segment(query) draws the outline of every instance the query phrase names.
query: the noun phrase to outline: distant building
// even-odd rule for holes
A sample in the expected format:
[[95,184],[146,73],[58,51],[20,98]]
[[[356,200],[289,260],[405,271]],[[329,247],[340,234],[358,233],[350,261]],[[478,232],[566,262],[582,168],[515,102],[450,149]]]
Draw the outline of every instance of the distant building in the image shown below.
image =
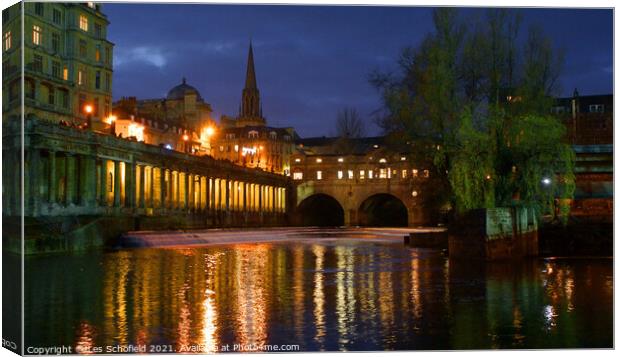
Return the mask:
[[296,134],[293,128],[276,128],[267,126],[267,120],[263,117],[259,91],[256,79],[252,47],[250,43],[247,66],[245,86],[242,93],[242,98],[238,117],[222,116],[220,122],[221,126],[215,136],[214,156],[217,158],[226,159],[243,166],[261,168],[265,170],[290,176],[290,156],[293,151]]
[[[54,122],[63,121],[74,124],[84,124],[90,115],[93,129],[102,130],[106,125],[102,122],[111,112],[111,101],[113,44],[106,39],[108,22],[106,15],[101,12],[101,5],[93,3],[20,2],[3,11],[3,112],[5,118],[11,115],[21,115],[21,49],[23,48],[24,64],[25,102],[24,115],[33,114],[42,119]],[[21,8],[22,4],[24,9],[24,44],[21,43]]]
[[204,100],[196,88],[186,83],[186,79],[182,78],[182,83],[170,89],[165,98],[139,100],[134,97],[125,97],[114,103],[115,129],[115,135],[125,137],[133,137],[140,141],[144,141],[148,144],[159,145],[174,150],[197,154],[211,154],[210,136],[214,133],[215,123],[211,117],[212,110],[211,105]]
[[567,132],[570,143],[576,145],[613,144],[613,94],[580,96],[576,88],[572,97],[557,98],[552,109],[553,113],[559,116],[564,122],[567,127]]

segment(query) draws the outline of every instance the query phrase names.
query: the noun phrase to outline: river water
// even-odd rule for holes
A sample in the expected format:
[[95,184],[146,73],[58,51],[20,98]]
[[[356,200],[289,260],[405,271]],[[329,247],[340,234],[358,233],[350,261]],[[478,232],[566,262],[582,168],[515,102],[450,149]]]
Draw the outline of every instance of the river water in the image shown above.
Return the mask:
[[342,350],[395,350],[525,348],[613,347],[613,260],[604,258],[536,259],[520,263],[477,264],[452,261],[437,251],[407,248],[399,241],[363,238],[315,238],[289,241],[227,244],[203,247],[142,248],[71,255],[56,255],[27,258],[25,296],[25,346],[37,347],[66,345],[86,352],[131,346],[146,346],[147,351],[204,352],[239,349],[282,348],[304,351]]

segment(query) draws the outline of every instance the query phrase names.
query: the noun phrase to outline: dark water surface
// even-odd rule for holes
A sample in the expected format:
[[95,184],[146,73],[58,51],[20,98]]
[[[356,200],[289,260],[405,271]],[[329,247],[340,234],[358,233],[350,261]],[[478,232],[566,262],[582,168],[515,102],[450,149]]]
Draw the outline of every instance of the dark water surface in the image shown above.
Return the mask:
[[252,346],[298,344],[300,351],[336,350],[384,350],[509,348],[613,347],[613,259],[538,259],[520,263],[498,263],[482,265],[450,261],[438,252],[405,248],[401,243],[334,238],[272,243],[251,243],[214,246],[204,248],[140,249],[72,255],[27,258],[25,282],[26,346],[79,346],[86,348],[133,345],[161,345],[178,352],[185,348],[199,348],[203,353],[226,344]]

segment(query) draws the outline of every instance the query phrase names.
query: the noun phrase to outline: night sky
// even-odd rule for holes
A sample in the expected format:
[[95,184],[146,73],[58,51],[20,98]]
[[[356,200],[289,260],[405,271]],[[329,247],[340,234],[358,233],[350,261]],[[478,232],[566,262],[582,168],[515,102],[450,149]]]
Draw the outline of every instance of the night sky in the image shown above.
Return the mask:
[[[181,82],[182,77],[199,90],[203,98],[212,105],[216,120],[222,114],[237,115],[245,75],[248,44],[252,39],[258,84],[265,116],[270,126],[293,126],[302,137],[332,135],[337,111],[346,106],[357,108],[367,122],[367,135],[379,135],[379,129],[372,124],[371,113],[381,106],[377,92],[368,82],[368,75],[374,69],[392,71],[396,69],[396,60],[402,47],[417,45],[432,28],[432,8],[398,7],[382,7],[290,6],[117,4],[107,3],[102,7],[111,23],[108,29],[108,39],[114,43],[114,75],[113,94],[115,101],[123,96],[135,96],[139,99],[165,97],[169,89]],[[523,16],[523,34],[531,23],[540,25],[565,52],[565,64],[561,81],[561,95],[570,95],[576,86],[582,95],[613,93],[613,14],[611,10],[592,10],[519,9]],[[484,16],[481,9],[467,9],[464,13]]]

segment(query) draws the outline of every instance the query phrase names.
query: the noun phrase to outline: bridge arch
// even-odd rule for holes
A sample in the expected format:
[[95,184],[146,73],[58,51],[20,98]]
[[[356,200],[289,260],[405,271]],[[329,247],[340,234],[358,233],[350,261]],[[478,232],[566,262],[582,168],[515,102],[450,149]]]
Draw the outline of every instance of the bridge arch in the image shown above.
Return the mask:
[[337,199],[329,195],[321,193],[317,193],[309,196],[302,200],[297,207],[296,212],[296,218],[297,224],[304,226],[344,226],[344,209]]
[[401,199],[391,194],[385,193],[378,193],[367,197],[360,205],[358,211],[358,221],[360,226],[404,227],[408,226],[408,211],[406,206]]

